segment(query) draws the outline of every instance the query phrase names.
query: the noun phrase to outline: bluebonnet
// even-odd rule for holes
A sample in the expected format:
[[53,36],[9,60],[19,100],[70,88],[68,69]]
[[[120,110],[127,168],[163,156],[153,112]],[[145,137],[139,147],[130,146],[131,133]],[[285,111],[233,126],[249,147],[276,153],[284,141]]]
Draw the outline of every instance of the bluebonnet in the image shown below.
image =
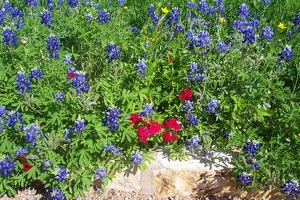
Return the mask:
[[91,14],[86,14],[85,16],[87,21],[92,21],[93,17]]
[[9,27],[5,27],[2,29],[3,31],[2,35],[1,33],[2,37],[2,43],[5,45],[12,46],[16,46],[17,44],[17,36],[16,36],[14,31]]
[[273,30],[274,29],[269,26],[267,26],[263,28],[262,31],[261,37],[265,38],[267,41],[272,41],[272,37],[274,33]]
[[144,111],[137,114],[141,117],[146,117],[150,119],[151,117],[151,115],[154,111],[152,107],[152,104],[151,103],[147,103],[143,105],[142,106],[143,110]]
[[97,168],[94,170],[95,175],[94,179],[98,179],[102,180],[107,177],[107,173],[106,168],[99,168],[101,167]]
[[224,3],[223,0],[215,0],[213,1],[217,4],[215,5],[222,5]]
[[248,18],[247,17],[249,14],[249,9],[247,4],[246,3],[242,3],[239,7],[238,9],[238,13],[240,17],[244,18]]
[[131,157],[131,162],[132,164],[136,164],[138,165],[142,163],[144,159],[142,155],[142,152],[134,151],[133,150]]
[[242,186],[246,185],[250,185],[252,182],[252,178],[251,180],[250,174],[248,174],[244,172],[243,172],[237,176],[237,182],[241,184]]
[[125,0],[117,0],[117,2],[119,5],[124,6],[125,4]]
[[299,194],[300,196],[300,187],[299,185],[295,180],[289,179],[287,183],[284,179],[283,184],[283,185],[279,187],[282,188],[281,193],[285,194],[287,197],[288,198],[294,197],[296,199]]
[[205,14],[213,15],[215,12],[215,10],[213,6],[211,6],[207,8]]
[[66,196],[62,191],[61,189],[56,188],[54,189],[50,192],[50,199],[53,200],[63,200],[67,197]]
[[102,10],[98,12],[98,17],[97,18],[98,24],[107,23],[109,22],[109,12],[104,11],[106,10]]
[[201,141],[198,137],[197,135],[193,135],[190,139],[187,140],[187,144],[186,145],[188,149],[192,152],[194,152],[199,148],[199,144]]
[[33,68],[35,69],[31,69],[30,72],[30,78],[43,78],[43,71],[42,70],[38,68]]
[[109,59],[110,62],[112,62],[112,61],[120,58],[120,54],[119,49],[115,43],[112,42],[110,43],[106,46],[107,51],[106,58]]
[[222,41],[220,41],[215,45],[217,46],[219,51],[222,53],[226,53],[228,48],[225,42],[221,40]]
[[64,0],[57,0],[57,4],[60,6],[63,6],[64,4]]
[[181,25],[177,24],[174,29],[175,32],[182,32],[184,28],[183,25]]
[[257,151],[260,147],[259,143],[258,143],[254,141],[247,140],[247,142],[245,146],[243,147],[244,155],[249,156],[253,158],[257,157],[256,156]]
[[6,12],[10,12],[13,8],[12,9],[12,5],[9,1],[5,1],[3,5],[3,10]]
[[24,72],[18,72],[15,79],[16,83],[15,89],[16,88],[19,92],[20,94],[24,94],[32,91],[31,86],[30,88],[31,83],[29,79]]
[[185,100],[185,102],[181,111],[186,112],[192,110],[194,110],[193,103],[193,102],[189,100]]
[[6,120],[5,119],[1,119],[0,117],[0,133],[4,131],[4,126],[6,122]]
[[249,25],[253,27],[255,29],[257,29],[260,25],[260,21],[256,19],[255,19],[251,21],[249,21]]
[[56,170],[55,175],[55,179],[59,180],[61,182],[65,182],[66,178],[66,177],[69,173],[66,169],[65,167],[61,166],[59,166]]
[[[74,67],[70,67],[72,68],[69,68],[67,72],[66,71],[67,77],[66,79],[67,81],[70,80],[72,77],[73,79],[76,75],[77,71]],[[70,75],[71,74],[75,76],[73,77],[68,75]]]
[[300,13],[296,14],[294,20],[293,18],[293,23],[295,27],[300,25]]
[[262,0],[263,4],[268,4],[266,5],[270,4],[270,0]]
[[138,34],[138,28],[134,26],[133,28],[132,26],[131,33]]
[[5,107],[5,106],[0,105],[0,117],[4,117],[7,112],[6,108]]
[[108,144],[103,146],[102,152],[103,151],[104,152],[110,152],[114,154],[121,154],[121,152],[122,148],[118,148],[114,145],[111,144],[111,142],[108,142]]
[[74,78],[72,80],[70,84],[76,91],[76,95],[78,96],[82,94],[83,92],[87,91],[89,87],[88,88],[87,80],[85,74],[85,72],[81,71],[76,71],[75,74],[76,74]]
[[56,99],[57,103],[60,103],[65,97],[63,92],[61,91],[57,92],[59,93],[54,93],[53,91],[52,96]]
[[210,44],[211,42],[210,43],[210,38],[208,32],[204,30],[202,30],[194,39],[195,46],[197,47],[202,46],[206,46]]
[[58,38],[54,35],[53,36],[52,34],[48,36],[47,41],[46,39],[47,44],[46,48],[49,54],[49,58],[59,59],[59,54],[58,54],[60,49],[59,44]]
[[186,120],[188,124],[189,122],[192,126],[196,126],[198,124],[198,120],[196,116],[194,116],[194,115],[190,110],[188,111],[187,112],[187,117]]
[[0,10],[0,25],[2,25],[4,21],[6,15],[5,10]]
[[207,7],[208,6],[206,0],[201,0],[198,4],[197,8],[198,10],[204,12],[202,13],[206,13]]
[[103,125],[108,127],[110,131],[116,131],[118,128],[118,121],[117,117],[121,114],[120,110],[116,107],[109,107],[107,111],[105,113],[105,117],[102,121]]
[[13,110],[8,112],[8,116],[6,120],[8,121],[8,126],[11,127],[15,126],[17,122],[20,122],[20,124],[25,124],[25,122],[23,118],[22,119],[22,114],[16,111]]
[[43,165],[42,166],[43,171],[44,171],[49,168],[52,167],[53,163],[51,161],[44,158],[42,158]]
[[243,43],[248,43],[253,44],[255,39],[255,31],[254,33],[255,29],[251,26],[250,26],[246,27],[246,28],[242,30],[243,35],[244,33],[243,37],[244,41],[243,39]]
[[78,119],[80,120],[75,120],[74,123],[74,127],[73,132],[80,131],[81,133],[86,126],[85,123],[85,120],[83,119]]
[[190,9],[191,8],[195,8],[195,6],[196,6],[194,2],[190,1],[186,4],[188,5],[185,7]]
[[28,152],[30,151],[26,148],[19,146],[17,150],[15,151],[14,156],[17,157],[26,157],[26,154],[30,153]]
[[139,74],[141,77],[145,77],[146,76],[145,71],[146,70],[148,70],[148,68],[146,64],[144,59],[140,60],[139,61],[134,68]]
[[172,9],[169,16],[168,23],[171,24],[177,24],[179,20],[180,14],[179,10],[176,6],[175,8],[172,8]]
[[43,24],[49,28],[51,28],[51,25],[53,21],[52,22],[52,17],[51,13],[47,10],[45,11],[41,14],[41,18],[40,23]]
[[73,130],[67,129],[65,129],[64,134],[64,141],[72,142],[69,140],[70,135],[73,134]]
[[67,0],[67,2],[70,8],[71,7],[77,7],[78,5],[78,0]]
[[25,5],[32,8],[38,7],[36,6],[39,4],[39,0],[24,0]]
[[34,124],[31,124],[25,127],[24,126],[22,127],[23,131],[25,134],[25,140],[32,146],[34,146],[37,139],[37,136],[40,136],[40,138],[44,138],[43,137],[40,130],[39,129],[38,125]]
[[226,131],[224,134],[224,136],[228,138],[231,134],[231,131]]
[[277,54],[280,56],[279,61],[286,60],[284,59],[290,60],[293,58],[291,57],[294,52],[291,50],[291,46],[287,45],[285,46],[287,47],[282,48],[282,49],[281,53]]
[[3,176],[5,176],[9,174],[12,174],[13,172],[13,168],[16,166],[18,166],[13,162],[11,157],[3,157],[5,158],[0,158],[0,171]]
[[219,4],[221,5],[218,5],[217,10],[218,13],[224,13],[225,12],[225,8],[223,4]]
[[212,113],[216,114],[217,113],[216,109],[219,107],[217,103],[217,100],[212,100],[209,102],[208,103],[205,107],[205,112],[208,113]]
[[24,19],[24,13],[20,10],[18,8],[14,8],[12,9],[11,9],[10,13],[13,20],[18,21],[22,19],[23,17]]
[[260,162],[253,159],[250,159],[246,160],[246,163],[252,166],[250,167],[254,169],[257,170],[259,169],[259,166],[258,166]]
[[46,2],[47,6],[47,10],[49,10],[50,11],[54,9],[53,0],[47,0]]
[[148,8],[148,15],[151,19],[152,23],[154,26],[158,23],[159,19],[159,17],[155,11],[155,9],[153,5],[150,5]]
[[200,71],[197,66],[198,66],[198,64],[194,62],[193,61],[190,65],[190,67],[187,71],[187,80],[191,82],[201,81],[205,79],[205,75],[198,72]]
[[209,151],[204,151],[203,154],[204,157],[211,157],[213,154],[213,152]]
[[68,66],[72,66],[73,65],[72,58],[71,56],[67,55],[66,54],[63,58],[63,62]]

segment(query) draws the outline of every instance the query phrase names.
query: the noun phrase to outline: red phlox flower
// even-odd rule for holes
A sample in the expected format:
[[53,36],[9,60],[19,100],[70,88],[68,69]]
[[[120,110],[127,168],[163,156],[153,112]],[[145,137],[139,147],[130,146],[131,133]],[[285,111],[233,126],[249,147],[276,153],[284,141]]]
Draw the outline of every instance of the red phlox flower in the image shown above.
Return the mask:
[[28,163],[25,163],[23,166],[23,170],[27,172],[28,171],[32,168],[32,165]]
[[18,158],[17,160],[22,163],[23,163],[27,160],[26,159],[25,157],[20,157],[22,158]]
[[130,120],[129,124],[134,124],[135,125],[139,124],[142,120],[141,116],[140,118],[139,115],[136,113],[132,113],[130,117]]
[[182,100],[190,100],[192,97],[192,91],[188,88],[184,88],[183,90],[179,95],[179,99]]
[[165,127],[168,127],[172,129],[177,132],[178,131],[180,131],[180,126],[176,119],[172,118],[171,118],[167,120],[163,123],[164,128]]
[[72,72],[67,74],[68,78],[73,78],[77,75],[76,74]]
[[163,141],[167,143],[171,142],[172,141],[171,136],[171,135],[170,131],[165,131],[162,135]]
[[168,58],[169,62],[173,62],[173,58],[171,57]]
[[172,135],[171,138],[171,139],[174,143],[178,138],[178,136],[176,135]]
[[150,134],[149,135],[149,130],[146,128],[142,126],[139,126],[137,132],[138,137],[140,141],[140,142],[145,143],[146,143]]
[[152,121],[150,128],[149,126],[149,131],[150,135],[157,134],[159,131],[160,133],[161,128],[162,128],[161,124],[157,123],[159,122]]

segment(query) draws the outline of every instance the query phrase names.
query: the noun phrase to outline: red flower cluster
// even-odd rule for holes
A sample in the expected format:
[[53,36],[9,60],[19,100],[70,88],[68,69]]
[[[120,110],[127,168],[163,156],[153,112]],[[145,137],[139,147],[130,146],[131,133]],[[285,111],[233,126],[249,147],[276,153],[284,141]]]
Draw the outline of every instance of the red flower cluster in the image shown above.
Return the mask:
[[169,119],[164,122],[163,123],[164,128],[168,128],[168,127],[174,130],[175,132],[180,131],[180,126],[176,119],[172,118]]
[[172,136],[170,131],[165,131],[162,135],[163,141],[167,143],[171,142],[175,142],[177,140],[178,136],[177,135],[173,135],[172,133]]
[[28,171],[32,168],[32,165],[28,163],[27,164],[26,162],[25,164],[26,159],[25,157],[21,157],[16,160],[20,161],[18,162],[25,163],[24,165],[23,166],[23,170],[27,172]]
[[192,97],[192,91],[188,88],[184,88],[180,94],[179,92],[179,99],[182,100],[190,100]]
[[67,74],[68,78],[73,78],[77,75],[76,74],[72,72]]
[[137,125],[141,122],[142,122],[142,118],[140,117],[139,116],[137,113],[132,113],[130,117],[130,123],[128,124],[132,124]]
[[140,142],[145,143],[146,143],[149,137],[150,136],[159,133],[162,127],[161,124],[150,119],[148,122],[144,122],[144,124],[143,125],[138,127],[138,132],[137,134],[140,141]]
[[173,62],[173,58],[171,57],[168,58],[169,62],[173,63],[171,62]]

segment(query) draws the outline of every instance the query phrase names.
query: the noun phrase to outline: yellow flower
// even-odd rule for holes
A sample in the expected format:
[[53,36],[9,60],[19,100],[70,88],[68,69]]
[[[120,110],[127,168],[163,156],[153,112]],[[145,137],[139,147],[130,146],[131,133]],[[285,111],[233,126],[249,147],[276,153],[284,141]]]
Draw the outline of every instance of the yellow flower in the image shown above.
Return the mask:
[[163,10],[161,11],[165,14],[166,14],[170,11],[165,7],[160,9]]
[[286,29],[287,28],[284,23],[280,22],[278,26],[278,28],[282,29]]
[[194,2],[194,0],[191,0],[191,2]]
[[221,24],[226,22],[225,18],[221,17],[220,16],[219,21]]
[[122,7],[126,10],[129,8],[126,6]]
[[156,40],[153,38],[149,38],[149,42],[154,42]]

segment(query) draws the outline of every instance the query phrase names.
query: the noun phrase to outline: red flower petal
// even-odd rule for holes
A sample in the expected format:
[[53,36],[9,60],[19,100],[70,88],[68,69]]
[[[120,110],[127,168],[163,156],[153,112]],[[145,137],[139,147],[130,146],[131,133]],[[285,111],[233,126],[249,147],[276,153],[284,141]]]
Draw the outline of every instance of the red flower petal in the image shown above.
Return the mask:
[[130,121],[129,124],[135,124],[135,125],[139,124],[142,120],[141,116],[140,118],[139,115],[136,113],[132,113],[130,117]]
[[26,158],[24,157],[20,157],[22,158],[18,158],[18,161],[22,163],[26,161]]
[[25,163],[23,166],[23,170],[27,172],[28,171],[32,168],[32,165],[28,163]]
[[70,73],[69,73],[66,75],[70,78],[74,78],[76,74],[72,72]]
[[168,58],[169,62],[173,62],[173,58],[171,57]]

